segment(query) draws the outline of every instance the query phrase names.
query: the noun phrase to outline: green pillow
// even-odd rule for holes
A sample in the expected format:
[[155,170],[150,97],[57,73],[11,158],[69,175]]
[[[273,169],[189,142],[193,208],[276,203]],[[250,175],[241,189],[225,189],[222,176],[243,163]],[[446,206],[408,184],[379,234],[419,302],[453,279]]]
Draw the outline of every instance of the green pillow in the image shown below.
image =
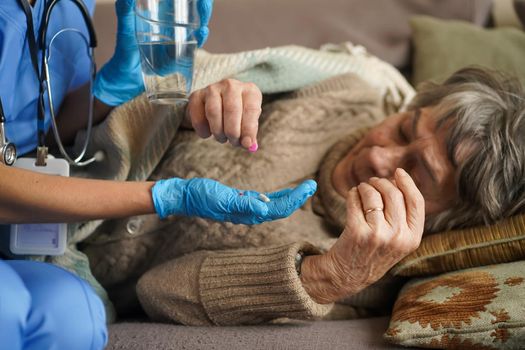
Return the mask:
[[410,21],[413,33],[414,54],[413,65],[413,86],[429,79],[440,82],[457,70],[469,65],[477,65],[499,70],[516,76],[525,84],[525,32],[515,28],[485,29],[466,22],[451,20],[443,20],[425,16],[415,16]]

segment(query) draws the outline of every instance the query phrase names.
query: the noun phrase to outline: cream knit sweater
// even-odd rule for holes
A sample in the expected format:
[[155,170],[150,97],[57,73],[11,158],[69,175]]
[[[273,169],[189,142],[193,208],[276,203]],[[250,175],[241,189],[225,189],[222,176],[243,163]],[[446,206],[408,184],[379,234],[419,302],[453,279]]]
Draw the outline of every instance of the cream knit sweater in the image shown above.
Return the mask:
[[[384,118],[383,102],[378,93],[355,75],[347,74],[301,89],[265,106],[259,130],[259,151],[253,155],[241,149],[198,138],[193,131],[180,131],[152,177],[204,177],[217,179],[226,184],[241,189],[271,191],[295,185],[308,177],[319,179],[320,189],[312,201],[286,219],[252,226],[236,225],[197,218],[175,217],[160,223],[153,215],[138,219],[114,221],[103,224],[85,245],[84,252],[88,255],[94,275],[110,292],[118,307],[133,298],[133,289],[138,278],[137,293],[143,307],[152,319],[194,325],[227,325],[260,323],[281,318],[310,319],[326,316],[334,306],[316,304],[304,290],[295,269],[294,258],[297,252],[316,254],[329,248],[337,238],[344,223],[344,200],[337,195],[331,186],[331,169],[361,135],[359,130],[369,127]],[[341,139],[345,139],[326,156],[327,152]]]

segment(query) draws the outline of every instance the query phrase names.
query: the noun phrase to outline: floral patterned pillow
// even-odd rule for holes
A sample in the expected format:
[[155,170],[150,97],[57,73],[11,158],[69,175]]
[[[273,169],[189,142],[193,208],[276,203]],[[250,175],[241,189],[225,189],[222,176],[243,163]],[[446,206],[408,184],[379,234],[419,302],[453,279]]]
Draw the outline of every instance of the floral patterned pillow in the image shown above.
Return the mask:
[[405,346],[413,346],[442,349],[525,349],[525,260],[512,263],[493,265],[457,271],[423,279],[413,279],[403,287],[395,303],[389,327],[384,336],[388,341]]

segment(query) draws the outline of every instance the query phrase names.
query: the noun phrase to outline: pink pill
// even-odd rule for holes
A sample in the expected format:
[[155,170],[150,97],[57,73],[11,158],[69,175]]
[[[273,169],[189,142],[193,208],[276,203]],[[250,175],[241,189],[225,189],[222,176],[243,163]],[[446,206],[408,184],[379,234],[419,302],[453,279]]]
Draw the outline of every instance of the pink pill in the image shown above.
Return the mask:
[[258,145],[259,144],[255,143],[253,144],[249,147],[248,151],[253,153],[257,151],[258,149]]

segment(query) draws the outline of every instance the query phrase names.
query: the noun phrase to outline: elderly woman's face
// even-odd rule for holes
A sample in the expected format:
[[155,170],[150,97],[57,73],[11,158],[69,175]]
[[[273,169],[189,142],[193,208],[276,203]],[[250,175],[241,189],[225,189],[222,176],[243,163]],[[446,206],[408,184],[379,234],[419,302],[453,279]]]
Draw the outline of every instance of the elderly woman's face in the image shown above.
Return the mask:
[[402,168],[410,174],[425,199],[426,214],[432,214],[445,210],[456,197],[454,178],[455,169],[447,155],[445,137],[448,128],[445,124],[439,128],[436,127],[436,120],[430,108],[424,108],[417,111],[404,112],[390,116],[369,131],[365,136],[340,162],[335,168],[332,179],[337,192],[346,197],[348,190],[362,182],[366,182],[371,177],[393,178],[395,168]]

